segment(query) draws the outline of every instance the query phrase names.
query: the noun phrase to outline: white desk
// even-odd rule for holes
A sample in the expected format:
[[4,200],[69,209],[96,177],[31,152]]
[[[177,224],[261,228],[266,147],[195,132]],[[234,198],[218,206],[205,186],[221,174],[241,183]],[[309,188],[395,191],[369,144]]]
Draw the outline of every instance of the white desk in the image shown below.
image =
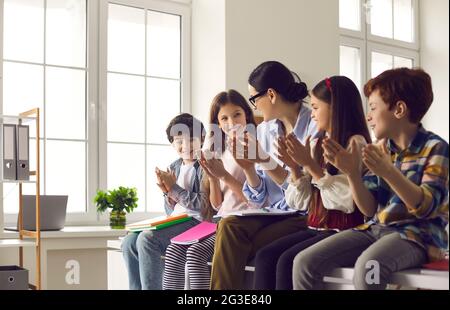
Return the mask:
[[[107,289],[107,241],[110,239],[117,239],[126,234],[126,230],[114,230],[107,226],[74,226],[70,227],[65,227],[62,231],[41,232],[41,257],[42,289]],[[4,248],[0,247],[0,264],[12,264],[17,265],[18,259],[18,248]],[[30,270],[30,282],[34,284],[34,248],[28,247],[24,249],[24,267]],[[0,240],[7,240],[13,238],[18,238],[18,232],[4,232],[0,234]],[[70,280],[70,276],[69,272],[77,272],[77,266],[74,267],[74,261],[79,267],[79,283]]]

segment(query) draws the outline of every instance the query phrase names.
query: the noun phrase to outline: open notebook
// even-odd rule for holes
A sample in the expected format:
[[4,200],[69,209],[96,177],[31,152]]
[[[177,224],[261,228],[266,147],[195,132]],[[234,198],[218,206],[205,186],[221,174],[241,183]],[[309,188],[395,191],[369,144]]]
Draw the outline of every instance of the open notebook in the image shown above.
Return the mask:
[[223,215],[217,215],[213,217],[222,217],[234,215],[235,216],[276,216],[291,215],[299,212],[297,211],[299,210],[282,210],[270,208],[264,207],[266,208],[254,209],[248,209],[240,210],[229,212]]
[[216,230],[217,224],[208,222],[203,222],[190,229],[171,239],[171,243],[177,244],[188,245],[200,242],[201,240],[205,239],[214,234]]

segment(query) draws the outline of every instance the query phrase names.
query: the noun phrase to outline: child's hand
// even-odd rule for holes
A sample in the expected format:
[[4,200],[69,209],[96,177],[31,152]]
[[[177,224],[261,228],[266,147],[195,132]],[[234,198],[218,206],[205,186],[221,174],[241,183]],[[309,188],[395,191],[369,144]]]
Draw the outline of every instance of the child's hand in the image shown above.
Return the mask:
[[167,190],[168,193],[171,189],[176,183],[176,178],[174,172],[167,169],[167,171],[165,172],[160,170],[160,178],[162,183]]
[[168,193],[169,190],[166,188],[161,178],[161,173],[162,171],[157,167],[155,168],[155,172],[157,179],[157,183],[156,183],[159,188],[160,188],[163,193]]
[[292,159],[295,163],[303,167],[308,166],[313,162],[311,155],[310,142],[311,136],[308,136],[304,146],[293,133],[292,133],[287,136],[286,141],[287,153]]
[[244,159],[252,163],[260,163],[269,162],[271,159],[269,155],[263,150],[256,138],[247,132],[244,133],[244,134],[238,137],[235,132],[232,134],[232,138],[229,141],[229,149],[232,150],[233,156],[237,159]]
[[245,155],[245,147],[244,149],[240,143],[238,147],[238,143],[237,138],[234,134],[232,138],[227,140],[228,145],[228,149],[230,150],[233,157],[238,165],[244,170],[249,170],[254,168],[254,162],[248,159]]
[[295,170],[296,171],[300,168],[299,166],[288,153],[288,149],[285,137],[279,137],[277,141],[274,145],[276,147],[277,151],[277,157],[290,168],[294,171]]
[[200,161],[199,162],[202,167],[210,179],[222,179],[228,175],[230,174],[225,170],[225,169],[222,161],[218,159],[214,158],[209,159],[209,160],[205,159],[204,155],[202,152]]
[[387,176],[394,166],[393,166],[390,154],[387,148],[385,142],[379,145],[370,144],[363,149],[362,154],[362,158],[364,163],[367,167],[370,170],[376,175],[383,178]]
[[337,142],[330,138],[325,138],[322,143],[322,147],[324,151],[324,158],[335,167],[340,170],[343,174],[355,176],[360,174],[360,155],[358,152],[355,141],[351,139],[350,152],[344,148]]

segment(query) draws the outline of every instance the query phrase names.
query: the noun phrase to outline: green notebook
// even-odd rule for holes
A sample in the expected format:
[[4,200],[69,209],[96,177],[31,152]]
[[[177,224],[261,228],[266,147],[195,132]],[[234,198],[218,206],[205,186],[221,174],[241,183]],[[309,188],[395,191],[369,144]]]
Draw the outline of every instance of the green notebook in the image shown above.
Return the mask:
[[183,218],[173,221],[160,224],[153,227],[150,227],[150,230],[158,230],[166,228],[177,224],[191,220],[191,217],[187,217]]

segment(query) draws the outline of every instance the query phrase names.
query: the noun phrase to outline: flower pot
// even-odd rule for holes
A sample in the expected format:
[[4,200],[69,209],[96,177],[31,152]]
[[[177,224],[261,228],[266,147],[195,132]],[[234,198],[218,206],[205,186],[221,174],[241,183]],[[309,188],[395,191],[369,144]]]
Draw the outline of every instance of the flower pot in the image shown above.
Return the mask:
[[113,229],[124,229],[126,224],[126,215],[125,211],[119,211],[113,210],[115,211],[111,211],[110,216],[110,227]]

